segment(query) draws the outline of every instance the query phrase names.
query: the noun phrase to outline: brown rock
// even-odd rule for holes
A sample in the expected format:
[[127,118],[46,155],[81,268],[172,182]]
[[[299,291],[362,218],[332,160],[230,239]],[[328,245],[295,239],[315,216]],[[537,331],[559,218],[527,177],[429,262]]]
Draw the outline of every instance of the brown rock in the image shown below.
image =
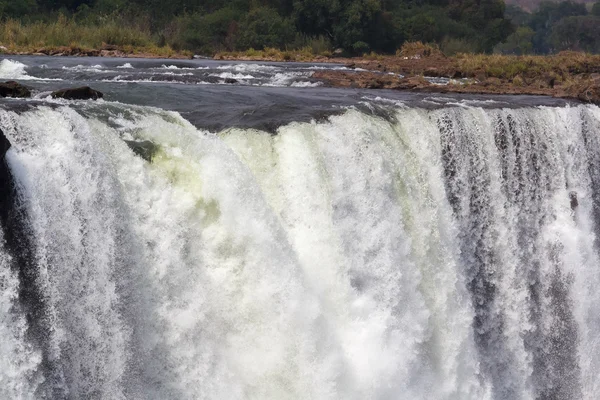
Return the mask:
[[0,97],[27,98],[31,97],[31,89],[14,81],[8,81],[0,84]]
[[585,102],[600,103],[600,86],[597,84],[591,84],[581,88],[578,93],[577,98]]
[[431,88],[433,85],[428,81],[421,76],[411,76],[413,77],[408,77],[400,79],[399,85],[394,89],[409,90],[419,90]]
[[69,89],[62,89],[51,93],[52,98],[60,98],[70,100],[87,100],[89,99],[96,100],[103,97],[103,93],[90,88],[86,86],[84,87],[75,88]]

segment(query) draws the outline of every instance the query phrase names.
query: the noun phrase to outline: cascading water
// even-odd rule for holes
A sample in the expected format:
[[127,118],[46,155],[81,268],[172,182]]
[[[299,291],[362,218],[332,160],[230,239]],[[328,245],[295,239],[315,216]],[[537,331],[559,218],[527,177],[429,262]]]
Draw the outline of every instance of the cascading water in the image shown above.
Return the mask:
[[[600,269],[598,233],[600,225],[600,109],[594,106],[487,109],[466,106],[437,109],[398,108],[389,120],[351,109],[318,123],[292,123],[279,128],[275,135],[251,129],[228,129],[218,134],[199,131],[178,114],[152,108],[100,102],[79,108],[37,105],[20,112],[0,110],[0,126],[12,145],[4,159],[0,266],[0,398],[5,399],[541,399],[600,399]],[[152,142],[151,159],[137,156],[127,144]]]

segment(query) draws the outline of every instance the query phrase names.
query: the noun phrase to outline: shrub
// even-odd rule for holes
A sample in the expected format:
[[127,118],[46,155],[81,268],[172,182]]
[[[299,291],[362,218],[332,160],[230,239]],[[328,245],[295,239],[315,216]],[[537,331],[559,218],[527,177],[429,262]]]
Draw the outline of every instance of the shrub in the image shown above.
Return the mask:
[[399,50],[397,50],[396,55],[402,57],[414,58],[419,57],[427,57],[435,55],[443,55],[436,44],[425,44],[419,41],[416,42],[405,42]]
[[369,50],[369,46],[366,42],[360,41],[356,41],[352,46],[352,50],[357,54],[361,54],[366,52]]
[[240,22],[236,43],[236,47],[241,48],[264,48],[268,47],[283,48],[288,43],[294,40],[296,35],[296,31],[291,20],[281,17],[275,9],[263,7],[253,10],[246,15]]
[[447,56],[453,56],[459,53],[473,53],[477,52],[478,45],[475,43],[466,39],[452,38],[446,37],[442,42],[440,46],[443,54]]

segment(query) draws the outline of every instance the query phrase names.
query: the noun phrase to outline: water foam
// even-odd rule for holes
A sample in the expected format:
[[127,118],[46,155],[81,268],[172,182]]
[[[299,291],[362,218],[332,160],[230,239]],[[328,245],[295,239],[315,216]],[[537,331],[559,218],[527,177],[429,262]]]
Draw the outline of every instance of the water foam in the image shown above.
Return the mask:
[[62,79],[37,78],[39,77],[31,76],[26,72],[27,65],[22,63],[18,61],[7,59],[3,59],[0,63],[0,79],[27,80],[52,80],[59,81]]
[[5,60],[0,61],[0,79],[32,79],[32,77],[28,76],[25,70],[27,66],[20,62],[8,59],[3,59]]
[[247,72],[269,72],[278,71],[282,69],[276,66],[257,64],[249,64],[241,63],[243,64],[223,65],[216,68],[222,70],[233,70],[236,72],[244,73]]

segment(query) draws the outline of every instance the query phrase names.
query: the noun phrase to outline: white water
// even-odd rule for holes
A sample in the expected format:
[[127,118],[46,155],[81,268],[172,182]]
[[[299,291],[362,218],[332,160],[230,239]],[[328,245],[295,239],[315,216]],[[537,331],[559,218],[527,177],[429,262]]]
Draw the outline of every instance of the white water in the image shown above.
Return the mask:
[[59,79],[40,78],[33,76],[29,75],[26,70],[27,66],[21,62],[8,59],[4,59],[0,61],[0,79],[4,79],[13,80],[17,79],[20,80],[61,80]]
[[25,71],[26,65],[17,61],[7,59],[3,59],[0,63],[0,78],[5,79],[19,79],[28,78],[27,74]]
[[[395,123],[350,110],[323,123],[296,123],[280,128],[277,135],[233,128],[217,135],[198,131],[176,113],[125,105],[108,120],[95,118],[106,105],[97,102],[81,113],[65,107],[53,110],[43,107],[22,114],[0,111],[0,125],[13,145],[6,156],[26,212],[38,270],[36,285],[45,305],[47,335],[40,344],[26,341],[26,322],[19,310],[17,276],[6,251],[0,251],[0,398],[17,398],[188,399],[596,399],[600,397],[600,273],[593,202],[600,188],[600,110],[593,106],[507,110],[486,110],[466,106],[440,110],[398,109]],[[161,147],[151,163],[134,155],[122,139],[150,140]],[[579,206],[571,210],[569,192],[576,192]]]

